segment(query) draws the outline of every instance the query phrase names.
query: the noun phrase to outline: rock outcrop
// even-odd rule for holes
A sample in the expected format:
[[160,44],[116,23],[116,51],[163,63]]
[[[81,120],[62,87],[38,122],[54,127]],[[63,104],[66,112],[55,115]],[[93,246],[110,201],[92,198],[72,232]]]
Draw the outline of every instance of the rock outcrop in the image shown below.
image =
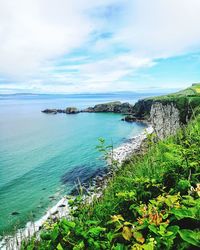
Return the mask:
[[134,107],[133,108],[133,113],[136,118],[139,119],[149,120],[150,115],[151,107],[154,101],[151,99],[142,99],[135,103]]
[[80,112],[77,108],[73,107],[68,107],[65,109],[46,109],[42,111],[43,113],[50,114],[64,113],[67,114],[76,114]]
[[196,84],[191,87],[182,91],[172,94],[164,96],[157,97],[140,100],[134,105],[133,110],[133,115],[138,119],[145,119],[151,123],[157,136],[161,139],[169,135],[175,134],[178,128],[187,123],[193,115],[194,113],[199,112],[200,104],[200,84]]
[[43,113],[50,114],[57,114],[58,112],[58,110],[56,109],[46,109],[42,111]]
[[134,107],[134,111],[133,113],[136,120],[145,120],[152,124],[154,131],[161,140],[167,136],[175,134],[178,128],[180,128],[184,123],[185,125],[192,115],[192,113],[187,102],[183,102],[182,106],[174,100],[170,100],[162,99],[158,100],[150,99],[145,100],[145,99],[137,102]]
[[179,110],[175,107],[173,103],[165,105],[164,106],[161,102],[157,102],[153,104],[152,104],[150,112],[150,121],[154,130],[154,131],[160,139],[162,139],[169,135],[175,134],[178,128],[179,129],[181,125],[180,117],[180,113]]
[[66,114],[76,114],[80,112],[76,107],[67,107],[65,111]]
[[114,102],[112,102],[100,104],[93,106],[95,107],[90,107],[84,110],[81,111],[84,112],[96,113],[100,112],[109,112],[118,113],[127,114],[132,113],[133,109],[133,105],[132,105],[128,103],[122,103],[118,101]]
[[137,118],[135,116],[131,115],[126,115],[125,117],[120,120],[128,122],[133,122],[137,121]]
[[118,101],[114,102],[112,102],[95,105],[94,107],[89,107],[83,110],[79,110],[75,107],[68,107],[65,109],[64,110],[60,109],[46,109],[42,111],[43,113],[52,114],[62,113],[69,114],[76,114],[81,112],[96,113],[104,112],[105,113],[111,112],[116,113],[129,114],[133,112],[133,105],[132,105],[128,103],[122,103]]

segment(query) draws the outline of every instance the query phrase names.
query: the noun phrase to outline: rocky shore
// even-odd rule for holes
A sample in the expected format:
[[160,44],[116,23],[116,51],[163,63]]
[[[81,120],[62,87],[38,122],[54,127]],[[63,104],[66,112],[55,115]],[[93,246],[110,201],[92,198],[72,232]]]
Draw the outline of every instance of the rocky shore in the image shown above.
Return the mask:
[[[36,233],[40,231],[44,223],[50,219],[55,220],[59,218],[66,217],[70,217],[70,208],[68,202],[69,196],[66,196],[60,199],[58,203],[50,209],[47,212],[42,218],[35,222],[28,222],[24,229],[19,229],[14,237],[12,236],[8,236],[4,237],[0,244],[0,249],[20,249],[20,242],[25,238],[29,238]],[[113,156],[112,154],[113,160],[117,161],[119,166],[135,152],[139,151],[142,143],[148,135],[146,134],[152,134],[153,130],[152,126],[149,125],[142,133],[134,137],[129,139],[124,143],[120,146],[113,150]],[[92,185],[88,186],[83,183],[83,187],[85,190],[84,199],[87,203],[91,203],[95,199],[101,196],[103,191],[106,187],[110,177],[113,175],[112,170],[106,169],[108,170],[103,171],[98,175],[92,179]]]
[[139,151],[141,146],[142,142],[146,139],[147,135],[153,133],[153,131],[154,131],[152,126],[148,126],[145,130],[145,131],[141,133],[141,134],[130,139],[126,142],[124,143],[113,151],[113,159],[120,163],[121,164],[135,152]]

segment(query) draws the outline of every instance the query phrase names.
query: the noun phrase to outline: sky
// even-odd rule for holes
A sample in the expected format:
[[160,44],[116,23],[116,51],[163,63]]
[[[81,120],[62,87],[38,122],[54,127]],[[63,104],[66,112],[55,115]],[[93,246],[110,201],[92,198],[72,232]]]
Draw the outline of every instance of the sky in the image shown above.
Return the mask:
[[200,0],[194,0],[14,0],[0,0],[0,93],[65,93],[133,91],[152,91],[160,89],[180,89],[189,86],[195,82],[200,82]]

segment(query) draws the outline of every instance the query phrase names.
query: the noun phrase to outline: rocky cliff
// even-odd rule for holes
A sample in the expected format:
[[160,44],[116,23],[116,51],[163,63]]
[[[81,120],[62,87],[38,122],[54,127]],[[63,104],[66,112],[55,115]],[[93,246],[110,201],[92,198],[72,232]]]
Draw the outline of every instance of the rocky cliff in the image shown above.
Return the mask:
[[196,84],[191,86],[191,87],[187,89],[174,94],[152,98],[141,100],[136,103],[133,108],[133,115],[138,119],[144,119],[149,121],[152,125],[156,134],[161,139],[176,132],[178,128],[187,123],[194,113],[199,109],[200,105],[200,84]]
[[174,134],[175,134],[178,128],[180,128],[181,124],[180,117],[180,111],[175,107],[173,103],[168,104],[164,105],[160,102],[156,102],[152,104],[150,112],[150,120],[155,132],[160,139],[162,139],[169,135]]
[[184,125],[191,115],[188,111],[188,110],[187,106],[184,106],[184,113],[183,111],[175,102],[171,100],[167,101],[165,99],[159,100],[152,99],[148,99],[146,100],[142,100],[138,102],[135,104],[134,115],[137,118],[135,119],[146,120],[151,123],[153,127],[155,132],[160,139],[162,139],[167,136],[173,134],[175,134],[176,131],[183,123]]

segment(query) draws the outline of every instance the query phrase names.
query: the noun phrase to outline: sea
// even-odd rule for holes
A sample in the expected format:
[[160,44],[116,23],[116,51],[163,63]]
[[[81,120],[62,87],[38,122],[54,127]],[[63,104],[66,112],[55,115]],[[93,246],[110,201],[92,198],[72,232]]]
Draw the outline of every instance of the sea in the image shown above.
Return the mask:
[[106,145],[118,146],[129,138],[139,134],[144,130],[145,125],[140,123],[129,123],[121,121],[122,115],[110,113],[82,113],[74,115],[58,114],[55,115],[42,113],[41,110],[48,108],[65,108],[69,106],[74,106],[80,109],[98,104],[117,100],[134,104],[137,100],[155,94],[119,93],[111,94],[83,94],[71,95],[31,94],[0,95],[0,235],[10,234],[19,228],[23,228],[28,221],[39,219],[50,207],[54,206],[63,195],[71,193],[79,179],[82,183],[89,181],[101,170],[106,167],[106,163],[96,148],[99,138],[104,138]]

